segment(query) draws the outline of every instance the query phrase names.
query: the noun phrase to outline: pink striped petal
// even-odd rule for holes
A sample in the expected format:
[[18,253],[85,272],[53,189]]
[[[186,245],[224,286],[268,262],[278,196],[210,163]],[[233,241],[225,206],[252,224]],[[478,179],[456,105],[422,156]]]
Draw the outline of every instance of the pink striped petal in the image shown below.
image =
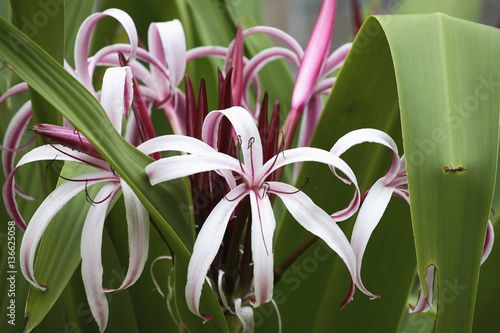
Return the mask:
[[58,145],[51,146],[47,145],[36,148],[24,155],[18,163],[16,167],[7,177],[3,187],[3,196],[8,213],[11,217],[22,230],[26,230],[26,224],[19,211],[15,197],[15,182],[14,178],[15,174],[20,167],[28,163],[45,160],[57,160],[77,162],[86,164],[106,170],[110,167],[104,163],[106,162],[94,158],[82,153],[79,153],[68,148]]
[[[336,252],[346,265],[351,275],[352,281],[357,281],[356,264],[356,258],[352,248],[343,232],[327,213],[315,204],[307,195],[290,185],[279,182],[269,182],[269,192],[278,195],[294,218],[308,231],[322,239],[330,248]],[[354,292],[354,284],[352,284],[348,295],[341,306],[343,306],[351,300]],[[370,297],[373,294],[369,293]]]
[[94,29],[99,20],[107,16],[110,16],[118,20],[128,34],[129,40],[132,47],[129,57],[127,61],[130,61],[135,58],[136,50],[138,46],[138,41],[137,32],[133,21],[127,13],[118,9],[109,9],[101,13],[96,13],[91,15],[83,22],[78,31],[75,44],[75,71],[79,80],[87,89],[93,93],[95,93],[92,82],[92,74],[89,70],[88,58],[89,54],[90,40]]
[[110,203],[120,188],[119,183],[109,183],[104,185],[95,197],[95,201],[100,203],[90,207],[83,227],[81,239],[81,256],[82,260],[81,264],[82,278],[90,309],[99,327],[99,332],[103,332],[106,328],[108,320],[109,312],[108,304],[102,284],[103,275],[102,258],[101,254],[102,246],[102,237],[105,219]]
[[419,288],[419,294],[417,303],[415,306],[409,305],[409,313],[418,312],[425,312],[431,309],[433,304],[434,290],[434,284],[436,272],[436,267],[432,264],[427,267],[425,281],[427,292],[427,297],[425,297],[424,291],[421,285]]
[[129,251],[129,261],[127,275],[119,288],[115,289],[107,289],[104,291],[112,291],[125,289],[135,283],[140,276],[143,270],[148,257],[149,243],[149,215],[147,211],[133,191],[123,179],[120,179],[120,182],[125,204],[128,229]]
[[34,274],[34,260],[37,247],[40,240],[44,232],[54,216],[58,213],[67,202],[77,194],[82,191],[87,187],[97,183],[116,178],[109,172],[91,172],[93,173],[82,174],[72,179],[81,181],[68,181],[63,184],[50,193],[38,208],[28,225],[21,243],[20,252],[20,262],[21,270],[26,279],[34,286],[40,289],[44,290],[48,287],[39,284],[36,280]]
[[[31,102],[28,101],[17,111],[11,120],[5,133],[4,138],[2,156],[2,161],[3,171],[5,176],[9,175],[13,170],[16,153],[22,138],[32,117],[32,111]],[[26,199],[33,200],[36,198],[25,193],[16,185],[16,192]],[[23,88],[24,86],[17,85],[18,88]]]
[[123,115],[127,116],[127,115],[132,103],[133,94],[132,73],[130,67],[126,66],[124,67],[116,67],[107,69],[104,76],[103,81],[100,102],[107,114],[116,130],[121,134],[122,121]]
[[220,170],[221,175],[227,175],[229,179],[233,178],[228,172],[230,170],[241,173],[240,163],[235,159],[227,155],[220,153],[212,153],[214,154],[200,155],[188,155],[174,156],[156,161],[148,165],[145,170],[152,185],[178,178],[202,172]]
[[256,26],[248,29],[243,32],[243,37],[245,38],[253,34],[260,33],[269,34],[267,35],[273,36],[278,38],[290,47],[293,52],[297,55],[299,59],[302,59],[304,55],[304,51],[298,42],[291,36],[287,33],[279,29],[273,27],[265,26]]
[[23,92],[28,92],[29,90],[28,84],[24,82],[22,82],[10,88],[1,96],[0,97],[0,104],[4,102],[7,99],[13,96]]
[[357,285],[364,293],[373,297],[378,297],[367,291],[362,282],[361,275],[361,269],[363,256],[371,234],[378,224],[384,213],[393,193],[393,188],[384,186],[383,179],[379,179],[370,189],[360,209],[355,223],[351,239],[351,244],[355,253],[357,262]]
[[[336,142],[330,151],[334,155],[338,156],[342,155],[345,151],[354,146],[363,143],[368,142],[381,144],[391,149],[392,153],[392,163],[390,169],[384,178],[384,184],[386,185],[390,183],[396,176],[400,169],[400,159],[398,153],[397,145],[391,137],[384,132],[376,129],[366,128],[352,131],[346,134]],[[334,169],[331,170],[336,174]]]
[[341,159],[337,156],[321,149],[308,147],[301,147],[287,150],[270,159],[262,168],[256,177],[262,181],[266,179],[269,174],[281,167],[285,165],[293,163],[310,161],[323,163],[328,165],[332,168],[337,168],[343,172],[348,178],[347,179],[339,178],[347,184],[354,184],[355,188],[355,192],[349,205],[344,209],[331,215],[336,221],[342,221],[347,219],[355,213],[359,207],[360,201],[360,193],[355,174],[349,166]]
[[17,168],[28,163],[45,160],[55,160],[75,162],[85,164],[104,170],[109,170],[109,164],[104,160],[93,157],[89,155],[72,149],[59,144],[53,145],[46,145],[35,148],[23,156],[18,163],[16,167]]
[[137,149],[148,155],[158,152],[163,151],[178,151],[187,153],[192,154],[204,154],[217,153],[217,151],[210,146],[199,140],[191,137],[180,135],[166,135],[151,139],[139,145]]
[[482,255],[481,264],[485,263],[484,262],[488,257],[491,252],[493,246],[494,240],[494,229],[492,224],[490,220],[488,220],[487,232],[486,233],[485,238],[485,242],[483,247],[483,251]]
[[252,215],[251,235],[252,253],[252,258],[254,265],[254,284],[255,300],[254,305],[259,306],[267,302],[272,298],[273,292],[273,284],[274,278],[273,265],[274,261],[273,250],[273,241],[276,224],[272,207],[268,195],[262,190],[258,192],[254,191],[250,193],[250,200]]
[[327,60],[324,68],[322,77],[324,77],[341,66],[345,60],[352,46],[352,43],[346,43],[338,48],[329,56]]
[[170,79],[171,78],[173,88],[177,87],[183,79],[186,67],[186,44],[184,31],[181,22],[176,19],[168,22],[156,23],[151,24],[148,32],[149,48],[151,53],[165,65],[168,66]]
[[202,132],[203,141],[215,148],[217,144],[220,122],[224,116],[228,118],[241,142],[241,148],[244,159],[244,163],[246,167],[252,170],[252,173],[263,164],[263,158],[261,138],[254,120],[248,111],[241,107],[233,107],[223,110],[218,110],[210,112],[205,119]]
[[247,191],[244,185],[239,185],[228,193],[225,199],[219,202],[210,214],[203,225],[197,238],[193,249],[193,253],[188,265],[187,282],[185,293],[188,307],[195,314],[207,320],[213,319],[212,318],[201,314],[199,310],[199,306],[203,284],[204,284],[207,274],[209,268],[218,251],[229,220],[232,215],[235,208],[245,195]]

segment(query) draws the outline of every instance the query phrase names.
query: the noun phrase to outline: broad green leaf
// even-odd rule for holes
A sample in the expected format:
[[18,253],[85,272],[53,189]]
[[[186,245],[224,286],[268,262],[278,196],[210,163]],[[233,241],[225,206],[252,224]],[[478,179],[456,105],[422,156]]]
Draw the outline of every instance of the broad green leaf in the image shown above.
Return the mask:
[[193,15],[193,22],[196,22],[197,34],[199,34],[204,42],[204,45],[219,45],[223,46],[228,45],[230,41],[234,38],[234,33],[236,30],[236,26],[233,22],[229,13],[225,8],[225,5],[223,1],[190,0],[189,0],[186,1]]
[[[65,4],[56,1],[48,2],[33,0],[17,0],[11,2],[13,23],[17,27],[48,53],[52,58],[56,60],[59,64],[63,64],[64,56],[64,40]],[[62,124],[62,117],[43,97],[31,91],[30,93],[33,106],[33,116],[36,123]],[[43,144],[43,140],[39,139],[39,145]]]
[[264,12],[265,2],[261,0],[247,1],[243,1],[225,0],[223,5],[225,10],[229,12],[232,17],[235,24],[237,24],[241,21],[249,19],[255,20],[261,24],[264,22],[263,16]]
[[[437,266],[441,293],[438,297],[437,331],[471,331],[480,257],[495,175],[498,134],[498,67],[495,61],[500,54],[498,35],[494,29],[441,15],[435,15],[371,17],[364,25],[338,78],[312,142],[313,146],[330,148],[336,139],[352,129],[363,127],[375,127],[386,131],[400,143],[399,120],[396,112],[399,104],[402,120],[405,151],[409,161],[408,170],[412,203],[412,217],[420,274],[431,262]],[[317,258],[321,243],[302,255],[277,285],[283,303],[280,307],[283,320],[289,328],[304,330],[314,321],[316,331],[328,331],[332,327],[345,331],[396,331],[398,319],[405,311],[415,269],[412,240],[407,208],[399,204],[396,210],[391,205],[370,240],[363,263],[362,277],[368,289],[382,296],[382,300],[370,301],[358,291],[354,300],[341,311],[336,309],[348,289],[348,276],[342,262],[337,259],[323,262]],[[316,167],[305,165],[299,177],[318,177],[320,181],[311,180],[316,190],[306,189],[315,202],[331,213],[346,204],[346,188],[330,182],[331,174]],[[345,160],[355,169],[362,192],[387,170],[389,158],[386,154],[385,166],[380,166],[384,155],[375,149],[370,156],[362,146],[345,155]],[[306,238],[307,234],[288,215],[276,237],[276,260],[277,264]],[[305,323],[292,311],[309,299],[315,299],[307,305],[303,318],[314,318]],[[452,165],[455,169],[463,165],[467,172],[445,172]],[[446,303],[445,293],[456,292],[453,302]],[[348,230],[353,221],[340,224]],[[477,55],[478,48],[485,52]]]
[[[50,55],[55,60],[62,65],[64,58],[64,41],[65,31],[64,27],[65,17],[65,4],[56,2],[45,2],[34,0],[17,0],[15,1],[10,1],[12,9],[12,20],[15,25]],[[35,91],[30,87],[29,93],[32,106],[33,119],[35,123],[62,124],[62,117],[52,105],[42,96]],[[57,180],[53,174],[48,176],[48,182],[41,185],[46,194],[55,187]],[[40,164],[40,174],[47,166],[47,161]],[[44,144],[43,137],[37,137],[36,139],[39,146]]]
[[[3,56],[16,72],[53,105],[95,146],[115,170],[131,187],[146,207],[176,255],[176,260],[185,267],[187,266],[193,241],[189,220],[188,208],[184,203],[185,187],[182,181],[173,181],[163,185],[152,187],[147,179],[144,169],[152,160],[125,141],[114,129],[98,101],[74,78],[44,53],[41,49],[4,20],[0,20],[0,47]],[[220,332],[228,330],[218,302],[213,292],[203,293],[201,310],[217,318],[204,325],[203,329]],[[201,329],[202,319],[187,323]],[[177,274],[182,274],[182,280],[186,281],[186,270]],[[184,307],[181,316],[189,311]],[[177,283],[186,283],[176,279]]]
[[[425,277],[425,269],[432,264],[436,266],[438,282],[438,295],[436,331],[471,331],[482,248],[491,205],[497,162],[499,93],[497,88],[500,80],[500,74],[496,59],[500,54],[500,35],[496,29],[452,18],[444,15],[435,14],[430,16],[384,17],[379,18],[391,48],[397,78],[410,193],[412,215],[418,266],[421,282]],[[408,27],[411,20],[415,22],[412,29]],[[406,26],[405,33],[398,26]]]
[[391,13],[404,14],[426,14],[438,12],[446,14],[454,17],[473,21],[477,21],[483,4],[483,0],[443,0],[439,1],[429,0],[422,0],[418,1],[408,0],[396,1],[389,4],[389,9]]

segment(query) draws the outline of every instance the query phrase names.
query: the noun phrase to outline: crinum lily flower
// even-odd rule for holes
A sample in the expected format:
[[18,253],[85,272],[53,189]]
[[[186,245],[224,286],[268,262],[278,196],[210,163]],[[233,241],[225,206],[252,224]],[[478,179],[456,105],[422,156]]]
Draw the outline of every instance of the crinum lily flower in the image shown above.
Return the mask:
[[[349,166],[335,155],[321,149],[305,147],[283,151],[264,163],[263,159],[261,138],[253,119],[247,110],[240,107],[234,107],[224,110],[212,111],[205,119],[202,133],[203,141],[188,137],[174,135],[159,137],[144,143],[139,148],[147,154],[158,151],[175,150],[185,152],[189,154],[165,158],[155,162],[145,168],[152,185],[197,173],[213,170],[223,176],[231,189],[212,211],[200,230],[188,268],[188,280],[185,292],[188,306],[192,312],[205,319],[212,318],[199,313],[199,305],[202,288],[209,268],[220,247],[228,222],[239,202],[249,195],[251,208],[251,239],[253,266],[254,291],[255,297],[252,301],[256,307],[272,299],[273,285],[273,241],[275,222],[269,194],[275,194],[280,198],[294,218],[307,230],[323,239],[345,262],[353,280],[359,286],[363,286],[356,272],[356,261],[354,253],[345,236],[332,218],[299,189],[282,182],[266,181],[267,177],[276,170],[288,164],[307,161],[313,161],[323,163],[342,171],[356,188],[354,198],[346,210],[352,215],[359,205],[359,193],[355,176]],[[241,150],[242,161],[231,156],[216,151],[220,122],[225,117],[230,121],[237,136]],[[354,292],[354,283],[352,283],[350,292],[343,305],[350,301]],[[363,293],[373,296],[368,291],[362,288]]]
[[[126,182],[117,175],[111,167],[85,137],[75,130],[58,126],[41,124],[34,126],[34,131],[60,144],[50,144],[36,148],[24,155],[7,178],[3,188],[3,194],[7,210],[16,223],[26,229],[20,248],[20,264],[23,275],[35,287],[45,291],[46,287],[36,280],[34,273],[34,260],[38,244],[49,223],[62,207],[77,194],[98,183],[106,183],[99,191],[88,211],[82,232],[81,241],[82,277],[91,311],[98,324],[100,333],[105,330],[108,319],[108,305],[105,292],[124,289],[135,283],[141,274],[148,255],[149,229],[149,216],[145,208]],[[74,162],[94,167],[98,170],[72,177],[56,188],[41,204],[27,225],[19,212],[15,198],[15,172],[25,164],[42,160],[56,160]],[[126,276],[120,287],[116,289],[104,289],[102,282],[103,269],[101,259],[102,235],[106,215],[114,198],[118,195],[121,189],[125,203],[129,243],[129,264]],[[132,100],[132,81],[130,67],[110,68],[105,73],[101,95],[101,103],[116,130],[121,132],[122,116],[130,107]]]
[[[360,129],[348,133],[339,139],[331,149],[331,153],[339,156],[353,146],[368,142],[381,144],[391,149],[392,155],[392,161],[390,169],[385,176],[377,180],[374,184],[363,196],[363,201],[359,210],[354,227],[351,239],[351,244],[354,250],[357,261],[357,274],[360,275],[363,256],[370,237],[372,233],[380,221],[385,211],[392,196],[396,196],[403,199],[410,205],[409,191],[407,185],[408,181],[407,176],[405,159],[404,155],[399,159],[397,146],[393,139],[388,135],[380,130],[372,129]],[[427,288],[428,294],[426,299],[421,286],[418,300],[416,306],[409,305],[410,312],[425,312],[432,308],[434,290],[435,270],[435,265],[431,265],[427,268],[425,282]],[[490,220],[488,223],[482,257],[481,264],[486,260],[490,253],[493,245],[494,237],[494,231]]]

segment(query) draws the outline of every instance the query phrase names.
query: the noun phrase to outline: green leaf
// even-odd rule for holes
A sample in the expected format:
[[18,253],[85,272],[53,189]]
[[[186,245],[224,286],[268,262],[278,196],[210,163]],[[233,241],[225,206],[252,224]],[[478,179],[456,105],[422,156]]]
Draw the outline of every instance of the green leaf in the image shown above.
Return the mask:
[[428,14],[438,12],[449,15],[454,17],[473,21],[477,21],[483,5],[483,0],[443,0],[439,1],[427,0],[414,1],[410,0],[400,1],[391,3],[389,8],[391,13],[404,14]]
[[[432,264],[436,266],[438,281],[438,308],[436,324],[436,332],[471,330],[482,249],[490,210],[497,163],[499,92],[500,72],[495,60],[500,54],[500,35],[496,29],[438,14],[428,16],[384,17],[379,18],[391,48],[397,78],[410,193],[417,260],[421,282],[425,277],[425,269]],[[407,27],[403,34],[402,26]]]
[[[60,64],[63,64],[64,56],[64,42],[65,31],[64,27],[65,17],[65,4],[54,1],[45,2],[34,0],[18,0],[14,1],[10,1],[12,9],[12,20],[15,25],[50,55],[54,59]],[[36,123],[45,123],[58,125],[62,124],[62,117],[52,105],[48,102],[39,94],[30,87],[29,93],[32,106],[33,121]],[[48,181],[42,184],[42,188],[46,194],[55,187],[57,180],[53,174],[48,176]],[[47,166],[47,162],[40,163],[39,173],[43,174],[44,170]],[[44,144],[43,138],[37,136],[37,145],[40,146]]]
[[[432,263],[438,268],[438,307],[436,332],[471,330],[480,258],[489,211],[496,168],[498,133],[498,84],[500,76],[496,62],[500,54],[499,34],[495,29],[441,15],[384,16],[368,19],[356,39],[348,58],[339,75],[313,139],[312,146],[329,149],[338,138],[352,129],[363,127],[374,127],[385,131],[401,143],[397,109],[401,112],[405,152],[407,157],[413,225],[419,270],[423,280],[426,267]],[[322,242],[304,253],[283,277],[275,292],[286,330],[307,330],[314,321],[314,331],[327,332],[332,326],[341,331],[397,331],[399,322],[407,310],[407,300],[415,270],[412,239],[407,207],[394,198],[371,239],[363,262],[362,277],[368,289],[382,296],[382,300],[370,301],[358,291],[354,300],[342,310],[336,309],[348,291],[349,279],[345,265],[336,257],[327,256]],[[299,176],[299,183],[308,175],[316,189],[305,189],[314,201],[330,213],[346,205],[351,194],[349,189],[332,181],[329,171],[305,164]],[[390,158],[386,151],[366,145],[355,149],[341,156],[353,167],[363,191],[388,170]],[[290,216],[286,216],[276,236],[276,264],[282,260],[308,236]],[[348,234],[354,221],[345,221],[340,224]],[[299,319],[294,311],[299,306],[306,309]],[[462,165],[467,171],[445,171],[451,165],[457,169]],[[315,300],[303,307],[306,300]]]
[[[188,208],[185,203],[186,193],[184,183],[180,180],[153,187],[149,183],[144,169],[152,160],[125,141],[114,129],[98,101],[73,77],[44,53],[41,49],[4,20],[0,18],[0,47],[3,56],[15,71],[67,118],[96,148],[106,159],[114,169],[131,187],[148,210],[174,252],[177,260],[183,267],[187,267],[193,242],[193,237],[189,220]],[[204,329],[219,332],[227,331],[225,320],[215,295],[211,291],[202,295],[202,310],[217,318],[203,326]],[[183,271],[182,279],[176,279],[176,283],[185,283],[187,271]],[[202,319],[188,323],[201,328]],[[179,299],[184,295],[177,295]]]

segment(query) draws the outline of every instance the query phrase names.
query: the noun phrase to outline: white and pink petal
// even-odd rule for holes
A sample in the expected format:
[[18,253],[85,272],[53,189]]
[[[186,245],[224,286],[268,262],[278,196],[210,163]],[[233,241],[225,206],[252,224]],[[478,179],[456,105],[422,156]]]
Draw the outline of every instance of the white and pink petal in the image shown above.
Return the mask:
[[119,183],[108,183],[103,186],[94,199],[98,203],[90,207],[82,230],[81,247],[81,256],[82,260],[81,265],[82,278],[90,309],[99,327],[99,332],[104,332],[107,325],[109,313],[108,302],[105,295],[103,287],[103,277],[102,254],[101,256],[103,231],[105,219],[110,203],[120,188]]
[[271,300],[273,293],[274,269],[273,241],[276,224],[272,207],[269,198],[263,188],[259,191],[254,191],[250,192],[250,200],[252,216],[251,234],[252,254],[252,258],[254,265],[254,286],[255,300],[254,305],[257,307]]
[[206,278],[208,270],[220,247],[228,223],[236,207],[246,194],[247,191],[244,185],[239,185],[227,194],[224,200],[219,202],[209,215],[199,233],[194,246],[192,256],[188,264],[187,283],[185,292],[188,308],[194,313],[200,317],[209,320],[213,318],[200,313],[199,308],[202,288]]

